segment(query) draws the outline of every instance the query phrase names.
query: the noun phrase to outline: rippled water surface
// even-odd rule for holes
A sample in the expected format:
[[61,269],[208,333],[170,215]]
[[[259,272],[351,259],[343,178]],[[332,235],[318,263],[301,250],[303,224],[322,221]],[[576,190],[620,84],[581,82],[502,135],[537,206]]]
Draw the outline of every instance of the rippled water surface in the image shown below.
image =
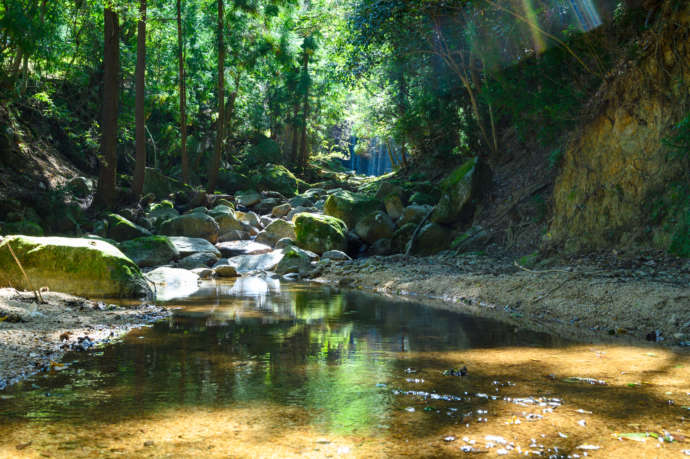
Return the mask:
[[525,331],[498,322],[359,293],[245,277],[228,284],[208,283],[191,297],[170,303],[181,308],[169,320],[131,333],[121,343],[87,354],[68,354],[64,368],[31,379],[0,394],[0,457],[392,457],[396,456],[431,457],[484,453],[491,456],[523,454],[562,457],[684,457],[690,446],[690,357],[657,347],[578,344],[553,336]]

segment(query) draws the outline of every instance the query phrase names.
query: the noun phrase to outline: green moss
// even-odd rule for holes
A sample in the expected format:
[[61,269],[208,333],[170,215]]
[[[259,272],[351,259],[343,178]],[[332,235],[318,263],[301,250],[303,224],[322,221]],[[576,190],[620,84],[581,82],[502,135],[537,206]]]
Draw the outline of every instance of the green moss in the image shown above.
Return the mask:
[[33,236],[42,236],[44,232],[40,225],[31,221],[24,220],[17,222],[7,223],[2,226],[2,232],[5,234],[17,234]]
[[296,177],[285,167],[281,165],[272,164],[268,164],[253,177],[253,183],[259,191],[276,191],[288,197],[296,195],[298,191],[298,183]]
[[452,173],[441,182],[441,187],[444,189],[449,189],[454,187],[463,180],[467,179],[471,179],[473,173],[476,166],[478,162],[478,157],[475,157],[463,163],[460,167],[456,168]]
[[[103,241],[78,238],[12,236],[4,239],[0,245],[0,282],[19,288],[28,289],[47,287],[53,290],[78,295],[132,297],[149,291],[136,264],[115,247]],[[31,282],[29,286],[7,248],[10,243]]]
[[293,220],[295,225],[296,241],[299,247],[321,254],[330,250],[339,250],[343,251],[347,248],[346,237],[347,228],[346,223],[336,217],[307,213],[296,214]]
[[138,265],[142,267],[151,267],[165,264],[180,255],[168,237],[162,236],[148,236],[134,239],[120,243],[118,246],[121,251]]
[[349,228],[353,228],[357,222],[367,215],[378,210],[384,210],[382,202],[371,198],[367,195],[345,191],[338,191],[328,197],[324,205],[324,214],[338,218],[345,222]]

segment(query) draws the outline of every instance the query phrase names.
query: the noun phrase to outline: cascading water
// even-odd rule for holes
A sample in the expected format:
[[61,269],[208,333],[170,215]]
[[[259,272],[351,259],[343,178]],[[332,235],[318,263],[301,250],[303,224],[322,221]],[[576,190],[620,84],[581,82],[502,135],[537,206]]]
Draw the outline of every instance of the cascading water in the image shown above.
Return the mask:
[[[350,169],[361,175],[377,176],[385,174],[392,171],[393,167],[386,143],[377,138],[371,141],[365,154],[356,154],[355,150],[358,140],[354,135],[350,140],[349,157],[342,160],[345,167]],[[400,154],[395,145],[391,145],[391,151],[394,161],[400,162]]]

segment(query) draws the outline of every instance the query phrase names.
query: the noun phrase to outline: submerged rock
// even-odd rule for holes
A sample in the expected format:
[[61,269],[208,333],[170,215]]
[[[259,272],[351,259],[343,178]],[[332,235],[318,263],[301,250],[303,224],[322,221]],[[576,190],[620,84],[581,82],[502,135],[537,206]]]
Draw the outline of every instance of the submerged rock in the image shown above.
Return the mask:
[[[9,282],[13,287],[30,290],[46,287],[52,290],[77,295],[92,296],[133,297],[150,294],[150,289],[143,278],[137,265],[114,246],[104,241],[95,239],[52,237],[8,236],[0,241],[0,282]],[[30,280],[29,286],[9,251],[7,244],[10,244]]]

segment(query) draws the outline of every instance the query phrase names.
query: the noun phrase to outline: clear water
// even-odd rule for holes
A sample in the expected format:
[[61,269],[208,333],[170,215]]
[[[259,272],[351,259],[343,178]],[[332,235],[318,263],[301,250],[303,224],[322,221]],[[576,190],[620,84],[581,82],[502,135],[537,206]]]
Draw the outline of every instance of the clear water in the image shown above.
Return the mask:
[[[558,455],[679,457],[690,444],[683,442],[690,417],[690,358],[659,348],[572,343],[554,336],[520,330],[499,322],[361,293],[247,277],[228,284],[209,283],[192,296],[171,305],[180,307],[169,320],[131,333],[120,343],[92,353],[67,355],[66,366],[0,393],[0,457],[148,457],[445,456],[463,455],[463,448],[495,455],[530,451]],[[454,376],[446,373],[466,366],[467,376]],[[654,435],[671,440],[661,443]]]

